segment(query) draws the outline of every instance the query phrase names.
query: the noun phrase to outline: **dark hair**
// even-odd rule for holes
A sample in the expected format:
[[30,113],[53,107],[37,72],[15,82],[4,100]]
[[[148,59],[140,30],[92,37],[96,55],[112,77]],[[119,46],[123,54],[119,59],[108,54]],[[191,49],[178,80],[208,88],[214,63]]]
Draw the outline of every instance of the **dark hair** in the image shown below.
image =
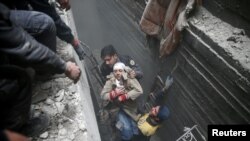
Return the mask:
[[101,57],[102,59],[106,57],[107,56],[112,56],[116,54],[117,54],[117,52],[115,48],[114,49],[113,45],[109,45],[105,46],[103,49],[102,47],[101,53]]

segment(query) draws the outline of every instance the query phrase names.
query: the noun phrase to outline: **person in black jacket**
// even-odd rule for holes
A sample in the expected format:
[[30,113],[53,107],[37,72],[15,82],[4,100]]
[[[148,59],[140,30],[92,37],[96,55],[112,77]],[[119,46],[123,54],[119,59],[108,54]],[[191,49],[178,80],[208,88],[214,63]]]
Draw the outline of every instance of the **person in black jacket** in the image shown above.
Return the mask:
[[[80,41],[73,35],[71,29],[65,23],[61,18],[56,11],[55,7],[52,5],[50,5],[49,0],[28,0],[29,4],[32,6],[33,10],[37,11],[42,12],[50,16],[53,20],[55,24],[56,28],[56,35],[62,40],[66,42],[71,44],[74,48],[80,59],[83,59],[84,55],[84,52],[83,47],[81,47]],[[60,8],[64,9],[69,10],[70,8],[69,0],[58,0],[56,1],[60,4]]]
[[[79,68],[75,63],[71,62],[66,62],[56,55],[54,52],[44,45],[38,42],[19,25],[11,20],[11,11],[4,5],[0,2],[0,109],[1,113],[0,120],[0,130],[7,129],[13,131],[19,132],[23,126],[29,119],[29,111],[31,103],[31,87],[34,70],[38,70],[42,69],[48,73],[52,72],[57,73],[63,73],[75,82],[79,80],[81,72]],[[30,18],[28,17],[22,17],[25,18]]]
[[141,67],[129,56],[122,55],[118,54],[116,50],[113,46],[114,45],[106,45],[101,51],[101,57],[104,62],[102,64],[100,69],[102,74],[105,78],[112,72],[113,72],[113,65],[117,62],[121,62],[125,64],[125,65],[130,67],[133,71],[131,71],[129,75],[133,78],[135,77],[138,81],[139,80],[143,77],[143,73]]

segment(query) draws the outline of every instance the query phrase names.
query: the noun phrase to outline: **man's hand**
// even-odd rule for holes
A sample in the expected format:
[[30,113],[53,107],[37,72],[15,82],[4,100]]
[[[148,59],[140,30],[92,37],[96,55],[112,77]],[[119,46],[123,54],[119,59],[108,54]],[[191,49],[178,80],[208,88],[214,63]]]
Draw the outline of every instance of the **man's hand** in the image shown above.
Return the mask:
[[71,7],[69,1],[70,0],[57,0],[57,1],[60,5],[61,7],[60,8],[67,10],[69,10]]
[[126,101],[128,99],[128,95],[126,94],[122,94],[124,95],[120,95],[118,98],[119,101],[122,102]]
[[170,76],[167,76],[163,89],[163,91],[169,90],[168,89],[173,83],[173,78],[170,74]]
[[80,43],[80,41],[76,38],[74,38],[74,39],[71,44],[72,44],[72,45],[74,48],[76,52],[79,57],[80,60],[83,60],[85,55],[84,49],[83,48]]
[[28,137],[22,135],[18,133],[7,130],[5,130],[4,133],[5,133],[7,138],[8,138],[9,141],[31,141],[31,140],[27,138]]
[[135,78],[136,76],[136,72],[133,70],[132,69],[129,73],[130,78]]
[[82,47],[80,46],[74,48],[76,52],[79,57],[80,60],[83,60],[85,55],[85,53]]
[[121,95],[124,95],[125,94],[125,90],[123,89],[115,88],[117,89],[113,90],[108,94],[110,94],[109,97],[110,95],[110,100],[113,100],[117,97]]
[[66,73],[65,71],[66,76],[70,78],[70,79],[74,81],[75,84],[79,79],[81,74],[80,68],[74,63],[69,61],[67,62],[66,63]]

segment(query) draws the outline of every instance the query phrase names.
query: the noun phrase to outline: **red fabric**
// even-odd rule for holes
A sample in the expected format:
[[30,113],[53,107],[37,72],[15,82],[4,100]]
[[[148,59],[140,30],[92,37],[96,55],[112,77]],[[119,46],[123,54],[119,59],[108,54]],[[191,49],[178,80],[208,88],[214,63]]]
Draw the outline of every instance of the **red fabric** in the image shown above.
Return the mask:
[[127,99],[127,94],[122,94],[124,95],[120,95],[118,98],[119,101],[122,102],[126,101]]

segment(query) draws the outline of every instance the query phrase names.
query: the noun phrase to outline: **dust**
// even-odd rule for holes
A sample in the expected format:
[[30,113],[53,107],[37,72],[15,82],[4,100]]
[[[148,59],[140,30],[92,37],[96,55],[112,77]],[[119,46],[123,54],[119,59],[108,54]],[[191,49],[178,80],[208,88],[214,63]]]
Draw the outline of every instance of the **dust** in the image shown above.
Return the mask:
[[245,33],[244,29],[241,29],[234,27],[227,23],[214,16],[205,9],[201,8],[194,17],[190,19],[190,22],[199,30],[204,33],[216,43],[220,47],[225,51],[227,55],[237,62],[245,69],[250,72],[250,59],[249,61],[250,53],[250,40],[248,36]]

